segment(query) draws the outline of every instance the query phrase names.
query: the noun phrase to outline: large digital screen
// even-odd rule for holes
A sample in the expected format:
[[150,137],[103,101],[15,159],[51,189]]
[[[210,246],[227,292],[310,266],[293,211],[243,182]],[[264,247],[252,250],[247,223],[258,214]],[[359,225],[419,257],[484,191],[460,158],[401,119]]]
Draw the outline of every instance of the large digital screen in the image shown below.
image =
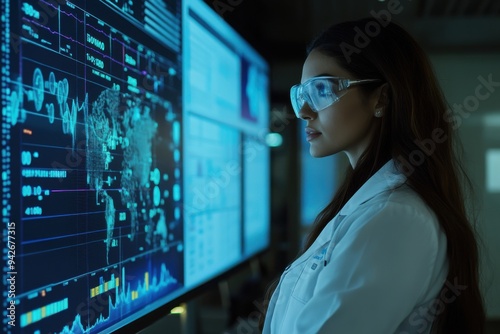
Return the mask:
[[202,1],[160,0],[101,0],[97,1],[31,0],[19,1],[1,0],[2,122],[2,333],[99,333],[117,330],[182,297],[266,248],[269,242],[269,151],[264,142],[268,119],[268,70],[266,62],[233,30]]
[[269,174],[270,152],[265,140],[269,127],[269,71],[266,61],[209,7],[199,0],[185,0],[184,5],[184,61],[183,65],[185,74],[183,99],[185,187],[184,196],[185,273],[186,285],[198,285],[268,247],[270,230],[269,217],[270,203]]

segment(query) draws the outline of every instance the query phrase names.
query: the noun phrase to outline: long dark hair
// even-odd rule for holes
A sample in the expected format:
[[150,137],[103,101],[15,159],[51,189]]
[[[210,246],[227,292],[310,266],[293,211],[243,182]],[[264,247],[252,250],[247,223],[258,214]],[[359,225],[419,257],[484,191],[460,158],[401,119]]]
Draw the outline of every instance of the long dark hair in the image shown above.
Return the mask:
[[[449,109],[438,83],[427,55],[413,38],[400,26],[393,22],[377,22],[373,17],[360,20],[345,22],[331,26],[314,39],[307,48],[308,55],[313,49],[332,57],[338,64],[358,79],[377,78],[387,84],[387,105],[371,142],[353,170],[349,165],[344,180],[338,189],[332,201],[318,214],[306,242],[304,250],[310,246],[327,224],[362,185],[389,160],[393,159],[408,179],[407,184],[414,189],[435,213],[447,237],[447,255],[449,262],[448,283],[456,283],[467,287],[454,301],[445,305],[433,321],[433,333],[483,333],[485,318],[484,306],[479,286],[479,251],[472,217],[468,215],[466,210],[463,185],[472,186],[460,162],[458,147],[454,138],[453,119],[449,114]],[[267,301],[276,285],[275,283],[266,295]],[[365,85],[361,88],[368,91],[376,87]],[[444,285],[441,292],[446,291]]]

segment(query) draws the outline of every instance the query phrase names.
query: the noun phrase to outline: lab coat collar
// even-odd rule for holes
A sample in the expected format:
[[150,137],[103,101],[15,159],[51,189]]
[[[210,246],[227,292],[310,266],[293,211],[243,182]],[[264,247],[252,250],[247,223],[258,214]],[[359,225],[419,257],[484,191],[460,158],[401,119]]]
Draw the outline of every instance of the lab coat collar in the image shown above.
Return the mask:
[[390,160],[384,165],[378,171],[367,180],[363,185],[350,199],[343,207],[340,211],[338,215],[346,216],[352,213],[360,205],[382,192],[396,188],[403,184],[407,179],[405,175],[397,169],[394,160]]

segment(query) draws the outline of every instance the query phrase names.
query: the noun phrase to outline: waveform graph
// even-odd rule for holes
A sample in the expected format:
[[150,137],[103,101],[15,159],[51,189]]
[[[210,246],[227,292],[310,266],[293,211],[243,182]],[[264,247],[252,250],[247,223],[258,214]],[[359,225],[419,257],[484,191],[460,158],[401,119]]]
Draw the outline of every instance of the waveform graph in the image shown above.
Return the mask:
[[[33,118],[33,122],[46,122],[46,128],[54,129],[51,125],[58,126],[59,132],[70,137],[71,146],[74,147],[77,135],[77,123],[82,121],[84,112],[88,107],[88,95],[79,89],[81,84],[78,80],[78,73],[66,73],[56,68],[45,65],[41,65],[34,62],[29,59],[25,59],[23,63],[24,68],[22,77],[19,84],[20,88],[16,91],[15,96],[11,97],[11,106],[12,114],[16,116],[16,122],[25,123],[26,119]],[[29,50],[32,44],[25,47]]]
[[[45,81],[44,76],[40,67],[36,67],[33,72],[32,86],[24,87],[23,96],[27,96],[27,106],[31,102],[34,108],[34,112],[41,113],[44,105],[45,96],[46,92],[55,97],[59,108],[59,117],[62,121],[62,132],[65,134],[70,134],[74,140],[78,112],[86,107],[86,97],[83,104],[79,104],[78,97],[74,100],[68,103],[69,87],[68,79],[65,77],[57,82],[54,72],[50,71],[47,82]],[[45,105],[46,109],[44,112],[50,124],[54,123],[55,117],[55,109],[54,102],[47,102]]]
[[64,328],[61,333],[72,333],[81,326],[85,332],[99,332],[103,329],[136,312],[151,306],[151,302],[158,300],[179,288],[180,284],[174,273],[170,271],[164,262],[157,267],[153,268],[150,267],[151,271],[141,269],[141,270],[132,274],[128,273],[136,266],[132,265],[122,267],[121,275],[118,277],[113,277],[107,282],[103,280],[98,286],[94,287],[94,296],[88,300],[95,305],[101,305],[102,312],[97,306],[92,314],[92,312],[78,314],[71,327]]
[[43,328],[42,332],[59,333],[98,333],[128,316],[150,305],[152,301],[158,300],[181,287],[175,267],[173,271],[163,262],[153,262],[157,264],[152,266],[152,258],[127,263],[104,270],[94,272],[90,275],[77,277],[66,281],[59,285],[48,286],[32,291],[18,304],[17,309],[19,313],[19,332],[35,332]]

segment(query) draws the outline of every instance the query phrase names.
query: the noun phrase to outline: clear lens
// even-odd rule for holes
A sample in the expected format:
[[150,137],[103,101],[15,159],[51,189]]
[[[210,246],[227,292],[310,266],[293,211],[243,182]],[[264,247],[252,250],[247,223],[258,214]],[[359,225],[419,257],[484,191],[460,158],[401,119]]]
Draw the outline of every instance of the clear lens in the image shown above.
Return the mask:
[[307,93],[305,94],[308,96],[311,108],[316,112],[325,108],[331,105],[338,100],[338,85],[331,79],[319,79],[319,78],[309,82],[306,86],[305,89]]
[[305,102],[307,102],[309,106],[313,111],[317,112],[326,108],[338,101],[347,91],[346,89],[352,85],[378,81],[380,79],[375,79],[353,80],[336,77],[328,77],[317,77],[310,79],[302,84],[294,85],[290,91],[290,96],[293,109],[297,117],[300,118],[299,113]]
[[338,92],[338,88],[339,86],[337,82],[334,78],[314,78],[302,84],[294,85],[290,91],[290,96],[293,109],[297,117],[299,117],[299,113],[305,102],[307,102],[311,109],[316,112],[326,108],[334,103],[339,99]]
[[292,107],[297,117],[298,119],[299,117],[299,113],[305,102],[305,101],[302,97],[300,91],[302,91],[302,85],[299,84],[292,87],[290,91],[290,95]]

